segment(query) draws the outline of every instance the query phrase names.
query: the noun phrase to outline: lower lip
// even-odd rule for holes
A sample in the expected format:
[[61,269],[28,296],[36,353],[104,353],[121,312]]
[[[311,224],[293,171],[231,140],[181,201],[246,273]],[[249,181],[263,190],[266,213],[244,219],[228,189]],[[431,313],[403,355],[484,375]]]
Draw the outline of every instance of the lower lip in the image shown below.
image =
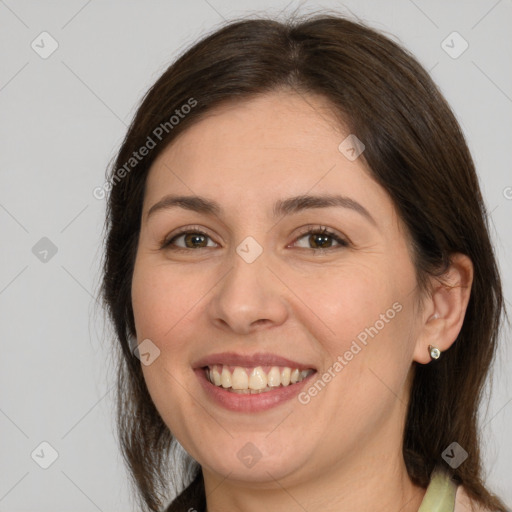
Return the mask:
[[209,397],[219,405],[231,411],[244,412],[257,412],[266,410],[275,407],[292,399],[298,395],[309,379],[310,379],[317,373],[315,372],[308,376],[300,382],[283,387],[279,387],[274,390],[253,394],[247,394],[235,393],[213,384],[207,379],[203,368],[194,370],[203,388]]

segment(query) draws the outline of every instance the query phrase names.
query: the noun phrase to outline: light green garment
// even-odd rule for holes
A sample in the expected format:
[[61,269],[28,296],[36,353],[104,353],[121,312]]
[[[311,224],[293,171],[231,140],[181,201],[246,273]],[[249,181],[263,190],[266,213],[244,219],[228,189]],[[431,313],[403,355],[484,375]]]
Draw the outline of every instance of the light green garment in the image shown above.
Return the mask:
[[450,473],[441,466],[437,466],[432,473],[430,481],[418,512],[454,512],[455,499],[457,488],[457,483],[451,479]]

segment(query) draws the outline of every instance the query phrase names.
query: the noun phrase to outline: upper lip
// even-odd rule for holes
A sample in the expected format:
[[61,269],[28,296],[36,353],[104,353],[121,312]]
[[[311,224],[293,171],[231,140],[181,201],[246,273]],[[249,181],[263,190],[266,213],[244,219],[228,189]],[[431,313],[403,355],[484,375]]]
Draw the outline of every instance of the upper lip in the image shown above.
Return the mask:
[[193,364],[193,368],[202,368],[207,366],[220,365],[238,366],[245,367],[268,366],[283,366],[301,370],[314,369],[314,367],[308,364],[304,364],[272,353],[265,353],[243,354],[231,352],[225,352],[208,355],[198,360]]

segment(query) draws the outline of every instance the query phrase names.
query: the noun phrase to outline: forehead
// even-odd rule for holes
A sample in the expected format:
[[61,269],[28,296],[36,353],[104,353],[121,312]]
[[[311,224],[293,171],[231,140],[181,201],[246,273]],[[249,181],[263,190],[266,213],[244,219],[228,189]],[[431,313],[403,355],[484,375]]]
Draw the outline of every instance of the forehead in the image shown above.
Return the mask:
[[362,159],[350,160],[339,150],[340,143],[350,134],[334,116],[332,105],[322,97],[301,95],[282,91],[259,96],[252,99],[223,106],[212,111],[184,132],[164,150],[154,162],[148,176],[145,203],[146,210],[166,193],[192,194],[213,197],[229,209],[238,210],[243,206],[258,209],[280,198],[308,193],[323,194],[341,193],[371,206],[376,217],[392,214],[392,204],[384,190],[372,178]]

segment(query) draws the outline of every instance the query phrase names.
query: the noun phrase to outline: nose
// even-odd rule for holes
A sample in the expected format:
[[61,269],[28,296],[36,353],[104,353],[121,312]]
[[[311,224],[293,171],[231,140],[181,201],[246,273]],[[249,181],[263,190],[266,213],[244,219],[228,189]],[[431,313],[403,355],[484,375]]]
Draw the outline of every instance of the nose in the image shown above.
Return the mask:
[[258,329],[274,327],[284,323],[289,314],[289,305],[286,299],[286,287],[280,279],[278,279],[276,270],[271,268],[264,251],[256,260],[250,263],[235,253],[232,259],[232,265],[220,282],[213,290],[208,308],[208,312],[211,321],[217,327],[239,334],[248,334]]

